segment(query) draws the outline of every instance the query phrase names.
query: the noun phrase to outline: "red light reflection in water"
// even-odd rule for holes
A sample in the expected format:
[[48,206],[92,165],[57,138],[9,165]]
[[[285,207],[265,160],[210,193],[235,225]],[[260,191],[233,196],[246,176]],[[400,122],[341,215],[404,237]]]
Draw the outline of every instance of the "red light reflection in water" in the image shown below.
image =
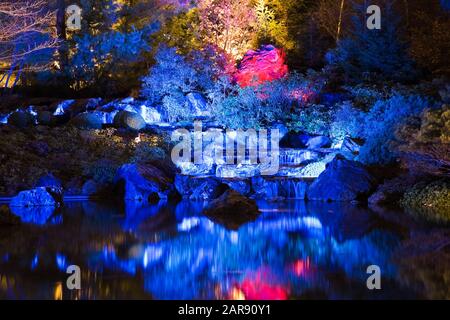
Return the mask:
[[311,266],[309,257],[307,257],[306,260],[302,259],[296,260],[291,267],[292,272],[298,277],[303,277],[307,276],[307,275],[310,270]]
[[272,276],[270,271],[262,269],[258,271],[253,275],[248,276],[239,284],[233,286],[230,293],[230,298],[234,300],[287,300],[289,295],[289,288],[276,282],[276,279]]

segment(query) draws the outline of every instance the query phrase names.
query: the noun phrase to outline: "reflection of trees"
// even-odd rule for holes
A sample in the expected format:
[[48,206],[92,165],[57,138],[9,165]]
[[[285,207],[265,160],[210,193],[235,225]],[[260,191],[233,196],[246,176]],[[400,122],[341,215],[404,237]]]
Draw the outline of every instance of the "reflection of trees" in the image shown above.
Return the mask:
[[[264,212],[257,221],[244,225],[237,231],[230,231],[199,214],[203,206],[182,202],[177,209],[168,204],[149,206],[128,207],[127,215],[123,216],[118,208],[93,204],[70,204],[64,210],[63,223],[56,226],[24,227],[8,237],[6,242],[0,240],[0,257],[9,251],[11,265],[17,272],[17,288],[41,285],[50,279],[52,283],[63,276],[55,258],[57,254],[63,255],[66,263],[80,265],[90,293],[82,293],[83,297],[97,298],[106,297],[139,297],[144,291],[156,298],[173,299],[249,297],[300,297],[314,290],[326,293],[324,297],[338,297],[352,295],[352,286],[343,288],[336,284],[329,273],[339,273],[348,282],[364,287],[366,278],[365,268],[374,263],[381,267],[384,277],[393,278],[394,272],[389,261],[391,251],[397,245],[398,239],[393,234],[378,229],[371,231],[370,217],[361,217],[368,213],[360,208],[351,215],[351,209],[341,205],[305,206],[302,202],[259,204]],[[344,223],[350,223],[349,218],[361,215],[352,225],[359,232],[345,233],[339,232]],[[30,261],[37,251],[40,257],[38,267],[30,273]],[[42,274],[40,281],[26,279],[26,274]],[[0,273],[5,270],[0,261]],[[37,288],[41,295],[45,289]]]

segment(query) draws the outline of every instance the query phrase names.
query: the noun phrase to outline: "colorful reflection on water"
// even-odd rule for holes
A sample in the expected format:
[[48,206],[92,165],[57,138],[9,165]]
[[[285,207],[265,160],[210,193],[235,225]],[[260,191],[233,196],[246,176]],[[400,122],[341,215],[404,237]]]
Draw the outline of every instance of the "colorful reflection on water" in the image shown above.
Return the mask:
[[[129,202],[122,208],[87,202],[69,204],[49,218],[46,223],[28,224],[12,229],[0,230],[0,298],[17,299],[198,299],[349,299],[353,298],[366,299],[415,297],[414,291],[402,287],[396,280],[398,271],[390,258],[401,239],[400,234],[376,218],[368,209],[350,205],[295,202],[277,203],[258,203],[263,213],[256,221],[243,225],[236,231],[231,231],[201,215],[203,203],[183,202],[176,204],[162,202],[156,205],[142,205]],[[366,286],[368,265],[379,265],[382,271],[383,290],[377,292],[368,290]],[[82,290],[69,291],[65,285],[68,275],[64,271],[72,264],[81,266]]]

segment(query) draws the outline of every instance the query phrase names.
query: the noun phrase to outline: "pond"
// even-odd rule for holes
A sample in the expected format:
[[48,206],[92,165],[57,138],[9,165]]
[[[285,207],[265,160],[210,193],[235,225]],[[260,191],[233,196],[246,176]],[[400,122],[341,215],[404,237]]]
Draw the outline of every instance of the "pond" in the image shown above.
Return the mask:
[[[405,236],[399,229],[381,220],[367,208],[349,204],[306,203],[301,201],[289,201],[280,203],[258,202],[262,213],[258,219],[243,225],[237,230],[229,230],[201,215],[204,204],[192,202],[168,203],[163,202],[153,205],[142,205],[133,203],[117,206],[88,202],[69,202],[43,223],[40,218],[19,227],[0,229],[0,298],[5,299],[351,299],[420,298],[418,291],[404,286],[400,280],[401,275],[393,259],[393,253]],[[66,286],[68,265],[78,265],[81,271],[81,290],[69,290]],[[368,290],[366,281],[369,276],[366,269],[371,265],[378,265],[381,271],[381,290]],[[42,217],[43,212],[36,212],[37,217]]]

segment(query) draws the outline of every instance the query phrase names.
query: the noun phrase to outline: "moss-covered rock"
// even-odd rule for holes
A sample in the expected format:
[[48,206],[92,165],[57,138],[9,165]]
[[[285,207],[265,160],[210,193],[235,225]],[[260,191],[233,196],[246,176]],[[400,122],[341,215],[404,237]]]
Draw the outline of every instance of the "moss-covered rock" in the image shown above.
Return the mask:
[[430,183],[421,183],[417,184],[405,193],[400,203],[407,209],[420,218],[433,222],[446,224],[450,222],[450,182],[447,180],[441,180]]

